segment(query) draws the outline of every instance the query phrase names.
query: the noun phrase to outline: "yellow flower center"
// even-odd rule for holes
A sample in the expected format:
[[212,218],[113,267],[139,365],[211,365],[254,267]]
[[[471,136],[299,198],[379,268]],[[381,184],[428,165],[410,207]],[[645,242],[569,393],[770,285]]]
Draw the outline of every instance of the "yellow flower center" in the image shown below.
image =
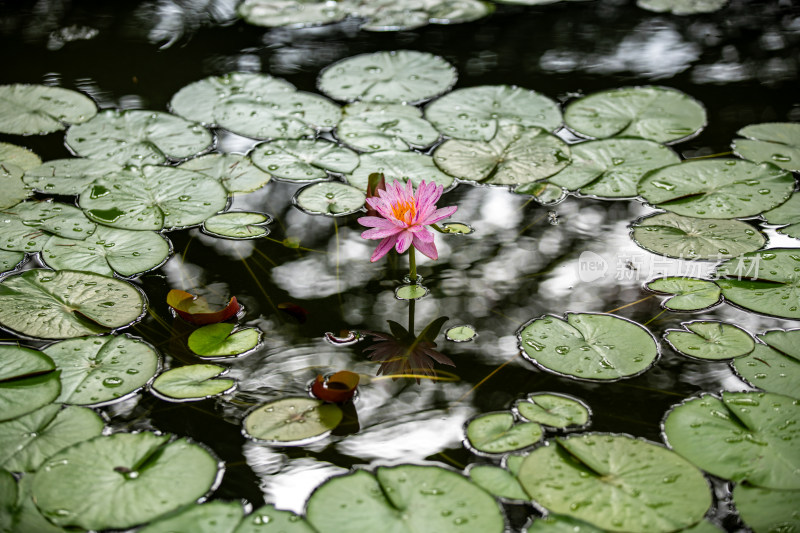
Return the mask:
[[412,201],[400,202],[392,206],[392,214],[396,219],[404,222],[407,224],[411,224],[417,212],[416,202]]

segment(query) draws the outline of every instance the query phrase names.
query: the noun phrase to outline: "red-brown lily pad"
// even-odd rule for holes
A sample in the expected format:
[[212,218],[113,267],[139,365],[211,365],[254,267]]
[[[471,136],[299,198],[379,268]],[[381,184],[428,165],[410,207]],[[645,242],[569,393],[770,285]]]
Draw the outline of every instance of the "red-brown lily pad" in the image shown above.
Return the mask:
[[207,301],[201,296],[196,296],[181,290],[171,290],[167,296],[167,304],[183,319],[190,323],[198,325],[203,325],[216,323],[224,321],[236,315],[242,307],[233,296],[224,308],[219,310],[213,310]]

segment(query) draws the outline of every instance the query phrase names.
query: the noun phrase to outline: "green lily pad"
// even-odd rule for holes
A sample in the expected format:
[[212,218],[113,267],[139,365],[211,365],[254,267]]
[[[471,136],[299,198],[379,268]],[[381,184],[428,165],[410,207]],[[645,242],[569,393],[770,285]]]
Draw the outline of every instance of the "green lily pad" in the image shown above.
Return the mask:
[[235,381],[231,379],[218,379],[217,377],[226,371],[225,367],[208,364],[196,364],[174,368],[159,375],[152,384],[152,389],[160,395],[177,400],[201,400],[222,394],[231,391],[235,385]]
[[705,310],[718,304],[721,299],[721,289],[712,281],[695,278],[674,276],[656,279],[646,283],[645,288],[658,294],[667,294],[674,295],[662,301],[662,307],[674,311],[694,311]]
[[328,172],[343,174],[352,172],[359,165],[359,158],[358,154],[349,149],[323,139],[294,141],[288,140],[281,140],[260,144],[254,148],[251,154],[251,159],[261,169],[270,173],[277,179],[302,182],[323,180],[329,177]]
[[732,145],[733,151],[742,158],[757,162],[769,162],[787,170],[800,171],[800,124],[794,123],[764,123],[748,125],[736,132],[747,139],[735,139]]
[[276,27],[285,26],[294,27],[315,26],[340,21],[348,15],[347,4],[340,5],[323,0],[246,0],[237,6],[237,11],[240,17],[250,24],[266,27]]
[[546,180],[518,186],[513,192],[519,194],[530,195],[539,205],[549,206],[557,204],[563,201],[567,195],[567,191],[561,187]]
[[535,519],[528,528],[525,533],[601,533],[605,531],[586,522],[565,516],[550,513],[545,517]]
[[743,308],[770,315],[796,319],[800,318],[800,253],[797,249],[772,249],[764,251],[749,253],[722,263],[715,272],[716,282],[727,301]]
[[533,500],[549,511],[581,520],[608,531],[633,531],[668,532],[687,527],[700,521],[711,504],[711,490],[702,473],[677,454],[661,446],[642,440],[623,435],[603,434],[582,434],[555,440],[529,454],[523,462],[518,477],[523,487]]
[[754,386],[765,391],[790,396],[796,398],[800,397],[797,384],[800,377],[800,330],[775,330],[759,335],[759,339],[768,345],[756,344],[755,349],[747,356],[733,361],[733,367],[738,375]]
[[55,363],[61,374],[61,394],[57,400],[63,403],[94,406],[116,401],[133,393],[147,384],[160,368],[159,355],[151,345],[128,335],[74,338],[52,344],[43,350]]
[[20,252],[7,251],[0,249],[0,273],[1,273],[16,269],[25,258],[27,254]]
[[722,399],[709,395],[704,395],[675,406],[667,415],[663,424],[665,438],[671,448],[700,468],[714,475],[737,482],[745,481],[758,487],[778,489],[800,489],[800,456],[797,452],[797,442],[800,438],[800,400],[777,394],[748,392],[722,392]]
[[382,32],[411,30],[430,24],[454,24],[472,21],[488,15],[494,10],[494,4],[477,0],[429,0],[405,2],[398,2],[391,0],[375,0],[368,2],[358,2],[357,16],[366,18],[366,22],[361,26],[361,30]]
[[169,436],[142,432],[131,434],[122,433],[94,438],[63,450],[46,461],[35,477],[33,484],[33,496],[43,515],[57,525],[81,527],[87,529],[125,529],[148,521],[201,498],[212,488],[217,478],[219,466],[216,459],[203,448],[184,439],[171,440]]
[[0,209],[5,209],[10,208],[18,204],[32,195],[33,191],[23,182],[23,170],[15,164],[7,162],[0,161],[0,185],[4,189],[4,194],[0,201]]
[[115,110],[106,110],[84,124],[73,126],[67,131],[65,142],[72,151],[80,156],[127,165],[161,164],[172,160],[189,158],[205,150],[212,144],[213,138],[210,132],[200,125],[168,113],[154,111],[134,110],[119,111]]
[[745,356],[755,349],[755,342],[749,333],[735,325],[713,321],[694,321],[681,324],[683,330],[670,329],[666,331],[664,338],[674,350],[686,356],[708,360],[722,360]]
[[263,213],[239,211],[232,211],[212,216],[203,223],[203,232],[213,236],[231,239],[251,239],[263,237],[269,234],[270,230],[264,226],[272,222],[272,217]]
[[727,259],[762,248],[766,242],[765,236],[750,224],[736,220],[697,218],[683,216],[672,213],[660,213],[639,219],[632,224],[631,236],[636,244],[647,250],[660,255],[687,260],[720,260]]
[[530,422],[515,424],[514,415],[508,411],[483,414],[476,417],[469,421],[466,427],[466,436],[469,444],[474,451],[487,454],[497,454],[524,449],[540,441],[543,436],[542,427],[538,424]]
[[418,300],[430,294],[430,290],[424,286],[419,284],[406,284],[395,288],[395,297],[400,300]]
[[62,449],[101,434],[104,427],[104,421],[90,409],[81,407],[69,406],[63,409],[60,404],[48,404],[37,410],[12,420],[0,423],[0,465],[8,470],[18,472],[35,472],[45,460]]
[[448,328],[445,332],[445,337],[449,340],[455,342],[467,342],[472,340],[478,336],[477,332],[474,327],[467,325],[460,325]]
[[663,143],[675,143],[696,135],[706,124],[706,111],[700,103],[684,93],[674,89],[654,86],[620,88],[598,92],[576,100],[567,105],[564,112],[564,120],[569,128],[580,135],[592,138],[606,138],[614,136],[625,136],[636,137]]
[[255,510],[250,514],[244,518],[233,533],[270,533],[270,529],[274,530],[276,533],[280,531],[287,533],[318,533],[308,523],[299,516],[291,512],[277,509],[272,505],[267,504]]
[[238,502],[211,501],[201,504],[192,505],[158,519],[143,528],[139,529],[137,533],[175,533],[180,532],[203,533],[233,533],[243,516],[242,504]]
[[50,235],[55,235],[73,240],[84,240],[96,230],[96,224],[88,219],[80,210],[72,206],[50,200],[23,202],[3,211],[0,220],[0,233],[4,237],[0,242],[0,248],[11,251],[26,252],[35,252],[40,251]]
[[35,153],[27,148],[4,142],[0,142],[0,162],[9,163],[17,166],[25,172],[42,164],[41,158]]
[[551,393],[536,393],[530,395],[524,400],[517,401],[514,406],[522,418],[553,428],[583,427],[589,424],[590,410],[583,402],[576,398],[567,395]]
[[295,205],[306,213],[323,215],[340,216],[357,212],[364,206],[366,195],[363,191],[355,187],[338,182],[320,182],[303,187],[297,193],[294,198]]
[[261,335],[260,329],[254,328],[246,328],[233,332],[235,324],[221,322],[206,325],[194,331],[188,338],[188,347],[196,354],[202,357],[218,357],[237,356],[248,352],[258,345]]
[[199,224],[226,207],[228,194],[219,182],[200,173],[171,167],[147,165],[143,167],[129,167],[112,177],[100,178],[80,195],[79,204],[89,218],[101,224],[122,229],[146,230],[176,229]]
[[517,87],[499,85],[497,86],[482,86],[459,89],[444,96],[427,105],[425,109],[425,117],[441,132],[448,137],[460,139],[491,141],[501,125],[516,124],[525,127],[537,127],[549,131],[554,131],[562,125],[561,110],[557,103],[548,97],[533,91]]
[[676,15],[689,15],[701,13],[711,13],[719,10],[727,4],[728,0],[637,0],[636,5],[641,8],[646,10],[660,13],[667,12]]
[[374,474],[360,469],[348,475],[335,477],[318,487],[307,503],[306,516],[311,525],[321,533],[341,533],[359,531],[383,531],[392,533],[426,531],[441,533],[466,532],[499,533],[505,530],[503,514],[494,498],[459,474],[437,466],[402,465],[393,467],[378,467]]
[[800,490],[774,490],[755,487],[744,484],[738,484],[733,491],[733,496],[735,505],[743,522],[755,533],[788,532],[800,530],[800,512],[796,503],[800,500]]
[[325,68],[319,75],[318,86],[321,92],[334,99],[349,101],[357,100],[380,103],[407,103],[423,101],[447,92],[456,83],[457,71],[451,64],[442,58],[429,53],[410,50],[395,51],[363,54],[344,59]]
[[586,380],[611,381],[635,376],[644,372],[655,363],[659,354],[658,344],[650,332],[641,325],[623,318],[608,314],[576,313],[567,313],[566,320],[550,315],[545,315],[528,323],[518,334],[523,354],[538,366],[555,373]]
[[8,472],[4,470],[0,470],[0,531],[11,531],[12,523],[12,514],[15,509],[18,495],[17,484],[16,479]]
[[788,201],[773,209],[762,213],[763,218],[770,224],[785,225],[785,226],[777,229],[778,233],[784,234],[794,238],[800,238],[800,194],[793,194]]
[[78,195],[96,180],[109,174],[114,174],[122,171],[122,165],[109,161],[76,158],[52,160],[26,171],[23,178],[26,184],[35,190],[46,194],[69,195]]
[[0,325],[27,336],[48,339],[58,339],[106,333],[110,330],[125,327],[140,319],[144,312],[144,296],[132,285],[123,281],[92,273],[63,270],[55,272],[41,269],[31,269],[5,278],[0,284]]
[[82,123],[92,118],[98,112],[94,102],[84,94],[64,88],[39,85],[12,84],[14,85],[0,85],[0,133],[27,135],[48,133],[65,129],[66,125]]
[[50,237],[43,246],[41,257],[45,265],[56,270],[75,270],[88,271],[108,276],[116,273],[123,277],[133,277],[157,268],[167,260],[171,252],[170,242],[161,234],[149,231],[136,231],[99,226],[94,234],[82,241],[77,241],[55,236]]
[[496,497],[515,502],[526,502],[530,499],[519,483],[516,477],[506,469],[491,465],[477,464],[468,470],[468,474],[473,483],[479,486],[491,494]]
[[643,177],[638,186],[638,192],[647,202],[657,207],[685,216],[701,218],[739,218],[753,216],[782,204],[790,197],[794,188],[794,179],[791,173],[768,163],[755,164],[749,161],[733,159],[711,159],[690,161],[653,170]]
[[251,438],[269,443],[283,445],[303,445],[326,436],[339,425],[343,417],[341,409],[334,404],[328,404],[316,399],[299,397],[280,399],[263,405],[250,412],[244,420],[244,433]]
[[454,178],[439,170],[430,156],[414,152],[388,151],[360,154],[360,164],[353,173],[345,176],[349,184],[363,191],[367,190],[369,175],[377,172],[384,174],[386,183],[391,183],[395,180],[406,181],[410,180],[414,187],[418,187],[421,181],[442,185],[445,190],[453,186],[455,182]]
[[500,125],[491,141],[479,141],[452,139],[446,141],[434,150],[433,159],[437,166],[446,173],[462,180],[498,185],[517,185],[529,183],[547,178],[565,168],[570,162],[570,148],[564,141],[540,128],[527,128],[514,124]]
[[627,198],[637,196],[637,184],[643,175],[651,170],[680,162],[679,156],[672,150],[661,144],[648,140],[629,138],[614,138],[580,143],[571,146],[571,160],[569,166],[549,178],[550,182],[585,195],[602,198]]
[[409,151],[411,148],[424,149],[438,141],[440,134],[429,122],[422,117],[422,112],[417,108],[410,105],[354,102],[344,107],[344,115],[336,129],[336,135],[339,140],[350,147],[363,152],[371,152],[385,150]]
[[238,154],[227,154],[213,153],[190,159],[177,167],[183,169],[198,172],[220,181],[227,191],[233,193],[246,193],[255,191],[266,185],[271,180],[271,175],[258,167],[246,156]]
[[0,359],[3,363],[0,367],[0,421],[10,420],[30,413],[54,401],[59,395],[61,389],[58,373],[52,360],[45,355],[35,350],[13,345],[0,345]]
[[[18,494],[16,504],[12,515],[6,518],[13,522],[10,532],[63,533],[67,533],[65,529],[56,526],[42,516],[32,499],[31,494],[34,475],[25,475],[20,480],[18,484]],[[2,524],[2,515],[0,515],[0,524]]]
[[463,235],[467,235],[471,234],[475,232],[474,228],[468,224],[460,222],[445,222],[440,225],[442,232],[446,234]]

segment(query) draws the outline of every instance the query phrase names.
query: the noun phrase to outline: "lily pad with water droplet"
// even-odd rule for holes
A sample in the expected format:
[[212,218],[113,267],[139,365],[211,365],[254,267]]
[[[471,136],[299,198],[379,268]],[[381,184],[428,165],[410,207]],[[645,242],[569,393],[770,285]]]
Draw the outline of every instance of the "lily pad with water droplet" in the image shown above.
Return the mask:
[[21,262],[25,259],[25,253],[19,252],[8,251],[0,249],[0,274],[17,268]]
[[264,226],[272,222],[272,217],[263,213],[239,211],[231,211],[210,217],[203,224],[203,232],[210,235],[230,239],[253,239],[263,237],[269,234],[270,230]]
[[35,190],[46,194],[69,195],[78,195],[88,187],[97,179],[107,175],[117,173],[122,170],[122,166],[116,163],[108,161],[78,158],[52,160],[26,171],[23,178],[26,183]]
[[329,177],[328,172],[343,174],[352,172],[359,165],[359,155],[353,151],[323,139],[294,141],[288,140],[280,140],[260,144],[253,149],[250,157],[259,168],[270,173],[277,179],[302,182],[323,180]]
[[339,425],[343,416],[341,409],[335,404],[328,404],[316,399],[298,397],[294,398],[285,398],[262,405],[249,413],[244,420],[244,431],[247,436],[256,440],[278,445],[292,446],[297,445],[304,445],[314,440],[323,438]]
[[224,357],[241,355],[253,349],[257,346],[261,336],[260,330],[256,328],[246,328],[233,332],[236,325],[222,322],[214,324],[208,324],[194,331],[188,338],[188,346],[194,353],[202,357]]
[[205,533],[233,533],[243,516],[242,504],[238,502],[211,501],[201,504],[191,505],[153,521],[145,527],[138,530],[139,533],[174,533],[178,532]]
[[348,13],[348,3],[341,5],[324,0],[246,0],[238,6],[237,11],[240,17],[250,24],[265,27],[277,27],[286,26],[296,28],[310,26],[316,26],[336,22],[345,18]]
[[25,171],[35,168],[42,164],[41,158],[31,150],[24,147],[4,142],[0,142],[0,162],[9,163],[15,165]]
[[31,269],[5,278],[0,284],[0,325],[26,336],[47,339],[59,339],[106,333],[110,330],[125,327],[140,319],[144,313],[144,297],[134,286],[124,281],[92,273],[64,270],[55,272],[42,269]]
[[646,289],[659,294],[675,295],[662,301],[662,307],[674,311],[694,311],[705,310],[718,304],[721,299],[721,289],[712,281],[695,278],[674,276],[656,279],[649,282],[645,285]]
[[250,514],[244,518],[233,533],[269,533],[270,529],[287,533],[318,533],[317,530],[313,529],[303,518],[289,511],[278,510],[273,505],[267,504],[255,510]]
[[759,339],[767,344],[756,344],[755,349],[747,356],[733,361],[732,365],[737,374],[752,385],[765,391],[800,398],[797,384],[800,379],[800,330],[775,330],[759,335]]
[[723,8],[728,2],[728,0],[637,0],[636,5],[641,8],[650,11],[661,13],[670,13],[676,15],[689,15],[703,13],[709,13],[717,11]]
[[706,113],[704,108],[699,102],[682,92],[671,88],[652,86],[618,88],[594,93],[569,103],[564,112],[564,120],[569,128],[580,135],[592,138],[606,138],[614,136],[636,137],[663,143],[674,143],[693,137],[706,125]]
[[443,223],[440,226],[444,234],[462,235],[467,235],[471,234],[475,232],[474,228],[468,224],[459,222],[447,222]]
[[525,127],[538,127],[550,132],[558,129],[562,123],[561,110],[557,103],[548,97],[531,90],[503,85],[496,86],[482,86],[459,89],[448,94],[427,105],[425,109],[425,117],[445,136],[458,139],[491,141],[501,125],[516,124]]
[[800,171],[800,124],[794,123],[763,123],[761,124],[752,124],[740,129],[737,133],[747,138],[734,140],[732,147],[735,153],[745,159],[757,162],[769,162],[787,170]]
[[153,382],[151,386],[153,391],[169,400],[186,401],[201,400],[222,394],[231,391],[235,385],[235,381],[231,379],[221,379],[217,377],[226,371],[225,367],[208,364],[196,364],[174,368],[159,375]]
[[513,190],[517,194],[530,195],[539,205],[550,206],[555,205],[563,201],[567,196],[567,190],[546,180],[545,180],[519,186]]
[[45,460],[62,449],[101,434],[104,427],[103,419],[91,410],[83,407],[69,406],[64,408],[59,404],[49,404],[37,410],[12,420],[0,423],[0,466],[14,472],[35,472]]
[[61,389],[58,375],[53,362],[50,358],[38,351],[14,345],[0,345],[0,360],[4,361],[0,369],[0,421],[9,420],[28,414],[53,401],[57,398]]
[[763,218],[770,224],[786,225],[777,229],[777,232],[791,237],[800,239],[800,194],[793,194],[789,200],[781,205],[762,214]]
[[514,415],[508,411],[482,414],[468,421],[465,432],[469,446],[476,452],[482,454],[500,454],[523,449],[531,446],[541,440],[543,436],[543,430],[539,424],[531,422],[515,423]]
[[310,214],[340,216],[357,212],[364,206],[366,196],[364,192],[355,187],[338,182],[321,182],[302,187],[294,197],[294,204],[303,211]]
[[336,136],[341,142],[354,149],[364,152],[371,152],[383,150],[393,150],[406,151],[412,148],[425,149],[438,141],[440,134],[429,122],[422,117],[422,112],[417,108],[409,105],[356,102],[345,106],[343,118],[336,129]]
[[647,202],[659,208],[685,216],[701,218],[740,218],[754,216],[784,203],[792,194],[794,187],[794,179],[791,173],[768,163],[757,164],[749,161],[733,159],[712,159],[690,161],[657,169],[646,174],[639,183],[638,192]]
[[5,209],[10,208],[21,202],[32,195],[33,191],[23,182],[23,170],[15,164],[3,161],[0,161],[0,187],[2,187],[4,194],[0,199],[0,209]]
[[499,505],[493,497],[460,474],[438,466],[400,465],[392,467],[378,467],[374,474],[363,470],[332,478],[317,488],[307,503],[306,510],[307,520],[321,533],[343,533],[357,531],[435,531],[439,533],[465,533],[469,532],[500,533],[505,530],[504,518]]
[[518,475],[521,484],[534,501],[551,512],[576,518],[608,531],[632,531],[669,532],[688,527],[700,521],[710,506],[712,499],[709,485],[702,473],[679,455],[659,445],[624,435],[604,434],[581,434],[554,440],[530,453],[523,462]]
[[461,325],[448,328],[445,332],[445,337],[449,340],[455,342],[465,342],[473,340],[478,334],[474,327],[469,325]]
[[567,313],[566,320],[550,315],[545,315],[530,322],[521,329],[517,335],[524,355],[541,368],[559,374],[592,381],[611,381],[635,376],[644,372],[654,364],[659,354],[658,344],[650,332],[639,324],[614,315],[585,313]]
[[633,223],[631,229],[631,237],[638,246],[657,254],[687,260],[720,260],[727,259],[762,248],[766,242],[765,236],[750,224],[737,220],[697,218],[678,215],[674,213],[660,213],[641,218]]
[[185,159],[201,153],[212,144],[213,138],[210,132],[200,125],[168,113],[154,111],[134,110],[106,110],[84,124],[73,126],[67,131],[65,143],[75,153],[83,157],[113,162],[122,165],[130,165],[161,164],[173,160]]
[[576,398],[567,395],[552,393],[536,393],[528,395],[526,399],[515,402],[515,408],[522,418],[553,428],[568,428],[573,429],[587,426],[590,419],[590,410],[583,402]]
[[424,286],[419,284],[406,284],[396,288],[395,293],[395,298],[402,300],[418,300],[430,294],[430,290]]
[[749,333],[735,325],[714,321],[694,321],[680,324],[684,330],[671,329],[666,331],[664,338],[671,347],[681,354],[691,357],[708,360],[719,360],[730,359],[747,355],[755,349],[755,342]]
[[0,241],[0,248],[11,251],[28,252],[40,251],[50,235],[54,235],[73,240],[84,240],[96,230],[96,224],[88,219],[80,210],[72,206],[49,200],[44,201],[29,201],[20,203],[9,209],[4,210],[0,219],[0,233],[3,237]]
[[553,513],[548,513],[547,517],[535,518],[524,533],[601,533],[605,531],[588,523],[568,516],[564,516]]
[[772,533],[797,531],[800,527],[800,514],[797,504],[800,499],[800,490],[775,490],[753,487],[746,484],[738,484],[733,491],[734,503],[741,519],[754,533]]
[[457,71],[450,63],[438,56],[429,53],[409,50],[385,51],[358,55],[344,59],[325,68],[319,75],[318,86],[321,92],[334,99],[348,101],[360,100],[365,102],[388,103],[408,103],[424,101],[444,93],[454,86],[457,76]]
[[777,394],[756,392],[722,392],[721,399],[711,395],[704,395],[677,405],[667,414],[663,424],[665,439],[671,448],[700,468],[714,475],[737,482],[747,482],[755,486],[777,489],[800,489],[800,455],[796,452],[800,437],[800,400]]
[[191,159],[181,164],[178,168],[199,172],[212,178],[219,180],[228,192],[234,193],[246,193],[255,191],[266,185],[271,180],[271,175],[258,167],[246,156],[238,154],[226,154],[212,153]]
[[33,484],[33,496],[43,515],[57,525],[81,527],[87,529],[125,529],[143,523],[195,501],[207,494],[217,481],[219,466],[217,460],[205,449],[182,438],[173,440],[169,435],[158,435],[148,432],[139,432],[97,437],[63,450],[46,461],[36,475]]
[[430,24],[454,24],[467,22],[479,19],[488,15],[494,10],[494,4],[478,0],[429,0],[405,2],[397,2],[393,0],[373,0],[367,3],[362,2],[357,5],[357,16],[366,18],[366,22],[361,26],[361,30],[381,32],[411,30]]
[[529,497],[522,488],[517,479],[512,473],[505,469],[493,465],[481,464],[474,464],[469,468],[468,473],[472,482],[484,489],[495,497],[514,502],[527,502]]
[[410,180],[414,187],[418,187],[421,181],[442,185],[445,190],[451,188],[455,182],[454,178],[439,170],[430,156],[414,152],[388,151],[360,154],[360,163],[353,173],[345,176],[349,184],[366,192],[370,174],[377,172],[384,174],[386,183],[392,183],[395,179],[404,182]]
[[96,115],[97,107],[90,98],[81,93],[64,88],[39,85],[15,84],[11,85],[0,85],[0,132],[10,134],[27,135],[48,133],[65,129],[67,124],[76,124],[84,122]]

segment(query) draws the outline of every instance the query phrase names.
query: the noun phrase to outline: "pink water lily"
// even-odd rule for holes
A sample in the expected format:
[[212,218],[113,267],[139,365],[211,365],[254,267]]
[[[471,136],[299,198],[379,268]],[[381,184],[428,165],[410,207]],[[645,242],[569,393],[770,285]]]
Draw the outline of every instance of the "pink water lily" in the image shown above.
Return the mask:
[[412,183],[408,181],[404,186],[398,179],[391,184],[387,185],[385,189],[377,191],[378,196],[369,197],[365,202],[381,216],[368,216],[359,218],[357,222],[372,229],[363,232],[361,236],[366,239],[382,239],[372,255],[371,261],[375,262],[387,254],[393,246],[398,253],[403,253],[412,246],[431,259],[438,259],[438,254],[434,241],[434,235],[428,230],[427,226],[449,217],[457,210],[456,205],[437,209],[435,205],[443,191],[443,187],[422,181],[415,193]]

